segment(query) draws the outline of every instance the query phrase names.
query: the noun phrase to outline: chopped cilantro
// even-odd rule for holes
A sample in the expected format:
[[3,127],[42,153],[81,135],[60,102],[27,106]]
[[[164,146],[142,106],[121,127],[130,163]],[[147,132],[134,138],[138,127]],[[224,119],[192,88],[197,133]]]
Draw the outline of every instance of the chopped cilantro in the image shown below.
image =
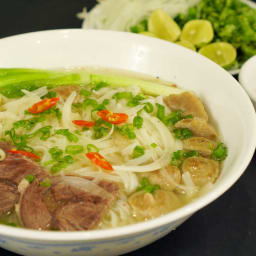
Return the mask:
[[144,177],[143,177],[140,182],[140,186],[137,189],[137,191],[142,191],[142,189],[145,193],[149,193],[154,194],[156,190],[160,189],[160,186],[157,184],[151,184],[148,178]]

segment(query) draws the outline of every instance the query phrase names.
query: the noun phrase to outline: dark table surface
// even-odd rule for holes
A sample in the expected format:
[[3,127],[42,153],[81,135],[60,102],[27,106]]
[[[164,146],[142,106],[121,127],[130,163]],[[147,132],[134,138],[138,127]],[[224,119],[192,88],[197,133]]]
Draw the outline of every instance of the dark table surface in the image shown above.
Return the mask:
[[[205,256],[251,256],[256,255],[256,155],[252,160],[245,173],[233,187],[213,203],[198,212],[176,230],[160,240],[146,247],[126,255],[128,256],[136,256],[140,255],[155,256],[188,256],[192,255]],[[65,28],[79,28],[82,22],[76,18],[76,13],[80,12],[85,5],[88,9],[94,6],[96,1],[92,0],[0,0],[0,38],[17,34],[42,30]],[[18,256],[16,254],[0,249],[0,255],[13,256]]]

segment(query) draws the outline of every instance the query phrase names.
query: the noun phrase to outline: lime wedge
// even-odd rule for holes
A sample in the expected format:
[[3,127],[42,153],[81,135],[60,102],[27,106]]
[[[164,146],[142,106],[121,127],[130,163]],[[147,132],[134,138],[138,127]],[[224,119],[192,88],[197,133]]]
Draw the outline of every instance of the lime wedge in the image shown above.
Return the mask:
[[212,40],[214,36],[214,32],[212,26],[210,22],[206,20],[191,20],[185,24],[181,33],[181,40],[188,41],[197,46],[199,46],[203,44],[208,43]]
[[205,46],[200,49],[199,52],[201,54],[207,57],[218,64],[223,67],[226,67],[233,63],[235,61],[237,54],[236,50],[231,44],[224,42],[217,42]]
[[140,34],[151,37],[158,37],[156,35],[150,32],[146,31],[138,33]]
[[179,41],[175,43],[191,50],[196,51],[196,48],[195,47],[191,42],[187,41]]
[[173,42],[177,40],[180,36],[181,30],[177,23],[166,13],[162,10],[158,9],[153,12],[148,21],[148,31],[154,34],[158,37],[165,40]]

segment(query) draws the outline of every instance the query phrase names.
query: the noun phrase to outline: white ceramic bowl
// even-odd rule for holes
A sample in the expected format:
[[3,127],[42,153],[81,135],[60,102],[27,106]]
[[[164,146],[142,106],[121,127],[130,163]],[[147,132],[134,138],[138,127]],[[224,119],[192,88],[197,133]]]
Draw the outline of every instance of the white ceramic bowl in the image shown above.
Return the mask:
[[245,62],[240,71],[239,76],[239,80],[242,85],[243,86],[250,97],[255,107],[256,107],[256,56],[254,56],[249,59],[249,60]]
[[182,223],[194,213],[220,196],[241,176],[252,158],[256,143],[256,120],[254,110],[248,96],[231,75],[216,64],[196,53],[174,44],[153,38],[145,37],[129,33],[104,31],[64,30],[57,30],[25,34],[0,40],[0,67],[23,67],[46,68],[86,66],[96,66],[134,71],[159,77],[173,82],[186,89],[195,91],[206,105],[213,119],[217,121],[219,129],[229,150],[228,157],[225,161],[221,175],[211,191],[206,195],[187,205],[169,214],[150,221],[119,228],[99,231],[75,232],[46,232],[23,229],[0,225],[0,246],[23,255],[38,256],[60,255],[65,256],[76,255],[80,256],[85,255],[119,255],[134,250],[150,243],[162,237]]

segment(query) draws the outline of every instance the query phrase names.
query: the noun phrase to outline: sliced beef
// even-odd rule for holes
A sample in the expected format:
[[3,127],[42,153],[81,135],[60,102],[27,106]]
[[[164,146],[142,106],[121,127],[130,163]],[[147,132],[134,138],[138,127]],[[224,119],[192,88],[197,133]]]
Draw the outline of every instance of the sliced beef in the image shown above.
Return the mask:
[[189,92],[183,92],[185,93],[169,95],[168,97],[165,97],[164,101],[169,108],[173,110],[182,110],[186,116],[187,115],[191,114],[195,117],[201,118],[207,121],[208,120],[208,116],[203,105],[199,99],[193,94]]
[[0,180],[0,215],[1,215],[13,209],[15,204],[18,202],[19,198],[19,193],[15,184],[7,180]]
[[6,158],[2,161],[0,161],[0,179],[5,179],[11,181],[16,184],[18,185],[21,181],[24,178],[28,175],[31,174],[35,175],[37,177],[42,177],[47,176],[47,174],[45,170],[35,162],[19,154],[13,154],[8,152],[6,152],[14,147],[10,144],[5,142],[0,142],[0,148],[4,150],[6,154]]
[[49,188],[40,185],[38,180],[37,180],[31,184],[33,185],[28,186],[22,197],[20,204],[20,217],[22,221],[24,226],[28,228],[42,230],[46,230],[50,229],[51,220],[52,218],[50,213],[46,206],[45,202],[43,200],[43,195]]
[[[65,231],[86,230],[95,228],[99,223],[101,219],[117,197],[119,190],[119,185],[113,182],[102,180],[96,184],[93,180],[75,176],[58,176],[50,178],[51,186],[47,188],[41,187],[40,183],[33,183],[25,192],[21,201],[20,213],[22,221],[25,227],[36,229],[40,228],[46,230],[55,228],[54,229]],[[37,210],[34,209],[36,206]]]
[[207,138],[211,140],[216,140],[217,138],[217,134],[214,128],[206,121],[202,119],[198,118],[194,118],[190,119],[185,119],[181,120],[175,124],[174,128],[187,128],[191,130],[194,136],[198,136]]

